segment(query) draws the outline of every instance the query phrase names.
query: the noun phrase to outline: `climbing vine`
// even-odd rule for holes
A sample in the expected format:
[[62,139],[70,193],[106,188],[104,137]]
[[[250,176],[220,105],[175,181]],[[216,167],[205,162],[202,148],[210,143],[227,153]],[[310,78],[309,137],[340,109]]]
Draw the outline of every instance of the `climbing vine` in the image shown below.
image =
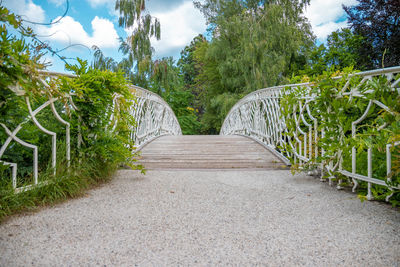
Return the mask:
[[[0,8],[0,87],[0,149],[9,137],[5,129],[12,131],[21,126],[16,136],[29,144],[37,146],[39,181],[47,181],[41,186],[23,193],[16,194],[12,183],[10,166],[3,162],[17,163],[18,169],[16,187],[32,184],[34,178],[32,164],[34,157],[32,150],[21,145],[15,141],[10,142],[0,159],[0,220],[5,216],[14,212],[79,194],[85,189],[108,179],[114,170],[121,165],[134,166],[134,145],[130,135],[135,123],[130,111],[134,98],[122,73],[95,69],[88,66],[87,62],[79,59],[77,65],[66,65],[67,69],[73,71],[77,77],[51,77],[40,71],[45,67],[40,60],[44,53],[45,48],[36,43],[27,43],[22,37],[33,37],[33,31],[22,27],[20,18],[1,6]],[[52,167],[52,140],[50,135],[43,132],[33,123],[29,110],[29,105],[34,111],[51,99],[58,99],[54,103],[57,112],[63,120],[70,124],[71,161],[67,160],[66,129],[55,117],[50,107],[43,108],[35,117],[44,128],[56,134],[57,154],[57,165]],[[19,33],[21,37],[17,37],[15,33]]]
[[[400,182],[400,146],[395,146],[400,140],[400,93],[398,89],[391,86],[393,82],[399,79],[400,75],[389,77],[382,75],[363,80],[362,76],[352,75],[352,69],[346,69],[342,72],[326,73],[310,81],[308,77],[295,77],[296,81],[303,81],[310,82],[305,86],[299,86],[295,88],[288,88],[285,92],[281,102],[282,112],[288,128],[287,136],[293,141],[296,137],[303,140],[304,136],[298,133],[301,130],[309,133],[309,128],[300,121],[300,107],[307,102],[310,109],[311,117],[304,111],[306,119],[312,124],[311,116],[317,119],[318,123],[318,134],[317,145],[320,150],[318,154],[312,151],[310,161],[300,163],[292,158],[293,170],[312,169],[319,165],[332,166],[331,170],[326,173],[325,178],[334,176],[341,186],[351,183],[351,179],[339,173],[340,169],[352,171],[352,148],[356,148],[356,173],[368,176],[367,155],[368,148],[372,149],[373,160],[372,171],[373,177],[384,180],[390,186],[396,188]],[[392,193],[388,188],[376,185],[372,185],[372,192],[375,199],[383,199]],[[391,144],[392,164],[391,172],[387,175],[386,164],[386,144]],[[369,104],[371,107],[364,119],[355,125],[356,135],[352,136],[352,123],[359,119],[367,109]],[[400,205],[400,194],[397,188],[390,200],[393,205]],[[362,199],[365,193],[367,183],[360,182],[359,194]],[[282,148],[291,153],[298,152],[295,147],[287,146]]]

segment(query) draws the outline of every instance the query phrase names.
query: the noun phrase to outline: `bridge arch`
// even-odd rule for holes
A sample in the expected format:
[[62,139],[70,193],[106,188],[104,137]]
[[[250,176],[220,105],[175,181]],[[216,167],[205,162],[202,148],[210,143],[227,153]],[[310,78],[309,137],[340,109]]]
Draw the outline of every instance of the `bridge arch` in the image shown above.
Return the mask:
[[[232,107],[225,119],[220,131],[220,135],[244,135],[262,144],[286,162],[295,164],[300,168],[317,168],[321,173],[321,179],[327,174],[330,185],[335,178],[335,174],[339,174],[350,179],[353,184],[353,193],[357,187],[360,181],[367,182],[367,200],[373,199],[371,188],[372,184],[384,186],[393,192],[386,197],[386,202],[391,197],[394,191],[400,189],[400,185],[392,183],[391,177],[392,167],[392,155],[393,147],[400,145],[400,141],[386,138],[386,159],[373,159],[373,145],[369,145],[367,155],[368,175],[361,173],[357,168],[357,158],[361,157],[357,147],[345,144],[341,144],[346,150],[351,152],[347,158],[351,161],[350,168],[346,170],[343,163],[346,159],[343,155],[345,151],[341,149],[327,152],[323,149],[330,146],[330,140],[324,140],[327,132],[336,132],[342,137],[355,139],[359,129],[358,124],[364,121],[374,106],[377,112],[386,112],[392,115],[396,113],[392,107],[387,106],[374,96],[375,90],[363,86],[383,78],[383,83],[378,85],[387,87],[395,99],[400,93],[400,67],[392,67],[353,74],[346,77],[336,77],[331,80],[344,79],[344,85],[334,89],[336,93],[333,97],[340,98],[346,97],[350,100],[356,98],[363,99],[367,103],[360,117],[352,121],[350,133],[342,128],[342,126],[320,112],[314,104],[321,92],[320,84],[316,83],[308,83],[292,84],[261,89],[247,95]],[[372,164],[381,165],[386,165],[386,175],[380,177],[374,176]],[[291,94],[297,95],[283,106],[281,101]],[[388,128],[388,123],[384,123],[376,128],[380,131]],[[329,115],[331,102],[324,102]],[[341,189],[341,179],[338,179],[337,189]]]
[[[28,112],[22,121],[17,125],[6,125],[6,122],[0,122],[0,129],[4,131],[6,137],[4,143],[0,144],[0,162],[4,165],[11,167],[11,175],[12,185],[15,191],[18,192],[29,190],[37,185],[43,185],[47,183],[40,181],[39,176],[40,153],[38,144],[32,144],[17,137],[18,133],[26,127],[27,123],[32,122],[37,129],[47,135],[51,135],[51,166],[55,175],[58,160],[57,155],[57,133],[48,129],[41,125],[37,118],[44,111],[50,109],[52,115],[64,128],[66,153],[65,157],[68,169],[70,167],[71,157],[71,124],[59,115],[68,111],[66,109],[58,111],[55,105],[68,106],[69,109],[79,111],[73,100],[74,92],[68,93],[58,97],[52,97],[50,83],[52,78],[58,78],[63,77],[76,78],[76,75],[45,71],[40,71],[39,81],[43,91],[48,93],[43,95],[44,102],[36,108],[31,105],[32,99],[22,88],[13,88],[17,96],[23,99],[27,107]],[[131,92],[135,97],[131,104],[130,113],[135,118],[136,124],[131,127],[130,137],[134,142],[136,146],[136,151],[140,150],[143,146],[160,136],[169,135],[181,135],[182,133],[179,123],[174,113],[170,107],[161,97],[154,93],[140,87],[132,85],[128,85]],[[32,151],[32,183],[20,186],[17,184],[17,173],[20,166],[15,162],[6,161],[2,158],[7,150],[15,144],[12,143],[16,143]],[[118,123],[118,118],[114,117],[114,110],[118,108],[118,99],[122,96],[114,93],[112,106],[108,107],[107,116],[109,123],[104,130],[114,133]],[[81,132],[82,125],[78,124],[77,148],[80,149],[83,142]]]

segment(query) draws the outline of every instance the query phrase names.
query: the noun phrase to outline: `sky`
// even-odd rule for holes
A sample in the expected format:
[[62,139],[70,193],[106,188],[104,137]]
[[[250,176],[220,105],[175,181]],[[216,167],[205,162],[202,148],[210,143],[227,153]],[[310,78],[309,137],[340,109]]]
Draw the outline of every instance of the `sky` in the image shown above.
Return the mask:
[[[62,50],[58,53],[68,58],[80,57],[90,62],[93,56],[92,45],[98,46],[106,56],[119,60],[123,57],[118,51],[119,43],[118,38],[127,36],[129,29],[118,28],[118,15],[114,9],[115,0],[69,0],[69,7],[66,16],[57,23],[49,25],[25,24],[32,27],[40,39],[47,41],[54,50]],[[195,8],[191,0],[146,0],[146,6],[150,14],[160,20],[161,26],[161,40],[152,39],[152,45],[155,50],[155,58],[171,56],[177,61],[183,48],[190,43],[193,38],[201,33],[205,34],[207,27],[206,22],[200,11]],[[318,43],[324,43],[330,33],[347,25],[346,16],[341,4],[352,5],[358,4],[356,0],[311,0],[305,11],[305,16],[309,19]],[[4,5],[13,12],[22,16],[23,20],[41,23],[47,23],[57,21],[67,10],[67,0],[2,0]],[[64,63],[55,57],[47,54],[45,60],[53,65],[47,69],[60,72],[65,72]],[[71,64],[75,61],[68,60]]]

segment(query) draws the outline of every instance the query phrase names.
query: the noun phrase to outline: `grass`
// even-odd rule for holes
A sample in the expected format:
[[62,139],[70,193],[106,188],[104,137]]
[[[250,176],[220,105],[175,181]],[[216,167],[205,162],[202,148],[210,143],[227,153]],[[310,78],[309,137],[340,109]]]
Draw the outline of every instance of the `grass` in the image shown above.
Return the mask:
[[0,223],[11,215],[28,211],[34,211],[41,207],[61,202],[71,198],[80,197],[89,189],[111,180],[112,174],[116,171],[117,167],[87,159],[81,159],[83,161],[74,163],[68,170],[64,161],[57,165],[57,174],[54,176],[51,168],[46,168],[48,169],[40,174],[39,181],[49,181],[45,185],[37,186],[30,190],[18,193],[14,192],[10,179],[1,179],[0,190]]

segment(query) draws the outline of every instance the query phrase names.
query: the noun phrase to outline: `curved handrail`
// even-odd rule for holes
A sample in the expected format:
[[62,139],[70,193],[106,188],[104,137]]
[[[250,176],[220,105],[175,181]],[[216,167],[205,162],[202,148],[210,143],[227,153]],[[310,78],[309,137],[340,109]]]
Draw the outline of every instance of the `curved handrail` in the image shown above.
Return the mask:
[[[317,127],[325,121],[322,115],[319,120],[310,113],[315,96],[310,93],[312,88],[318,89],[318,83],[299,83],[266,88],[255,91],[247,95],[236,103],[231,109],[225,119],[220,131],[220,135],[230,135],[234,134],[246,136],[262,144],[283,160],[286,164],[290,164],[289,158],[300,165],[311,160],[313,155],[315,159],[318,155],[324,156],[326,151],[318,146],[319,137],[324,137],[326,129]],[[343,159],[341,150],[330,157],[336,157],[336,164],[321,165],[321,171],[331,173],[338,172],[352,179],[354,184],[353,192],[357,186],[357,180],[368,182],[368,199],[372,199],[371,188],[371,183],[386,186],[393,190],[385,181],[390,182],[389,178],[391,153],[389,148],[400,144],[388,144],[386,161],[388,177],[384,177],[380,179],[374,178],[372,172],[372,153],[370,148],[368,152],[368,176],[356,174],[356,148],[352,147],[352,171],[343,170],[342,163]],[[400,73],[400,66],[351,74],[349,77],[358,76],[363,78],[358,83],[350,88],[350,77],[343,88],[338,88],[342,95],[353,97],[364,97],[373,91],[360,92],[359,88],[372,77],[385,75],[392,88],[400,93],[400,79],[395,80],[395,75]],[[293,104],[291,114],[285,118],[282,114],[281,100],[284,94],[298,89],[303,92],[299,101]],[[356,135],[355,125],[363,121],[371,106],[375,105],[381,109],[390,112],[389,108],[379,101],[375,99],[370,101],[362,117],[352,123],[352,137]],[[288,119],[295,122],[295,131],[289,134],[287,125]],[[330,175],[329,179],[330,183],[334,177]],[[339,181],[338,189],[342,188]],[[284,149],[288,146],[292,149]],[[382,125],[380,129],[387,126]],[[343,77],[334,77],[338,79]],[[339,127],[338,131],[342,131]]]
[[147,144],[156,138],[166,135],[183,135],[178,121],[173,111],[167,103],[158,95],[150,91],[137,86],[130,85],[131,92],[136,96],[136,100],[132,105],[132,113],[137,123],[137,124],[133,129],[131,136],[134,142],[137,147],[136,151],[140,150]]
[[[57,120],[57,121],[65,126],[66,155],[67,167],[70,167],[70,124],[61,118],[53,103],[61,100],[61,97],[52,97],[49,90],[49,86],[44,79],[40,78],[40,81],[44,89],[47,90],[48,100],[33,111],[32,107],[30,103],[31,99],[25,93],[23,90],[19,90],[17,95],[24,98],[28,111],[28,113],[24,120],[20,123],[11,131],[5,124],[1,123],[0,124],[8,137],[7,137],[5,141],[0,147],[0,161],[4,164],[12,167],[12,185],[16,192],[19,192],[27,190],[40,183],[38,179],[38,175],[39,155],[38,146],[27,142],[17,137],[17,135],[30,120],[39,130],[48,135],[52,135],[51,158],[51,165],[53,169],[53,174],[56,174],[57,150],[57,134],[51,130],[47,129],[40,124],[36,117],[40,112],[50,106],[53,115]],[[12,141],[14,141],[25,147],[33,150],[32,174],[33,180],[33,184],[20,187],[17,187],[17,164],[15,163],[4,162],[1,158],[2,157]],[[68,96],[63,96],[65,103],[72,103],[72,99]],[[41,76],[46,76],[46,73],[41,73],[40,71]]]
[[[21,88],[15,88],[16,93],[19,97],[23,97],[27,106],[29,112],[26,117],[15,129],[11,130],[4,124],[0,122],[0,129],[4,130],[6,134],[6,139],[4,143],[0,145],[0,162],[12,168],[11,177],[14,190],[17,192],[28,190],[43,183],[38,178],[38,170],[39,162],[38,147],[18,138],[17,134],[23,128],[25,124],[31,121],[39,130],[52,137],[51,154],[51,165],[53,169],[53,173],[56,174],[57,151],[57,134],[41,125],[36,117],[41,111],[49,107],[57,121],[65,127],[66,159],[68,168],[70,167],[71,151],[70,123],[63,119],[55,108],[54,103],[61,100],[74,110],[79,110],[74,103],[71,94],[66,94],[61,97],[51,97],[47,78],[60,77],[66,77],[73,78],[77,75],[39,70],[40,77],[39,79],[48,97],[45,103],[33,110],[30,103],[31,99],[25,93]],[[132,102],[131,111],[136,123],[131,129],[131,136],[138,150],[155,138],[164,135],[178,135],[182,134],[179,123],[174,113],[167,103],[158,95],[138,86],[128,85],[135,98]],[[7,162],[1,159],[5,152],[12,142],[16,142],[23,146],[33,150],[32,175],[34,183],[19,187],[17,186],[17,172],[18,164],[11,162]],[[113,112],[110,112],[110,128],[113,133],[118,122],[114,117]],[[78,125],[77,149],[79,150],[83,141],[80,132],[81,126]],[[112,109],[118,109],[118,99],[121,95],[114,95],[113,105]]]

